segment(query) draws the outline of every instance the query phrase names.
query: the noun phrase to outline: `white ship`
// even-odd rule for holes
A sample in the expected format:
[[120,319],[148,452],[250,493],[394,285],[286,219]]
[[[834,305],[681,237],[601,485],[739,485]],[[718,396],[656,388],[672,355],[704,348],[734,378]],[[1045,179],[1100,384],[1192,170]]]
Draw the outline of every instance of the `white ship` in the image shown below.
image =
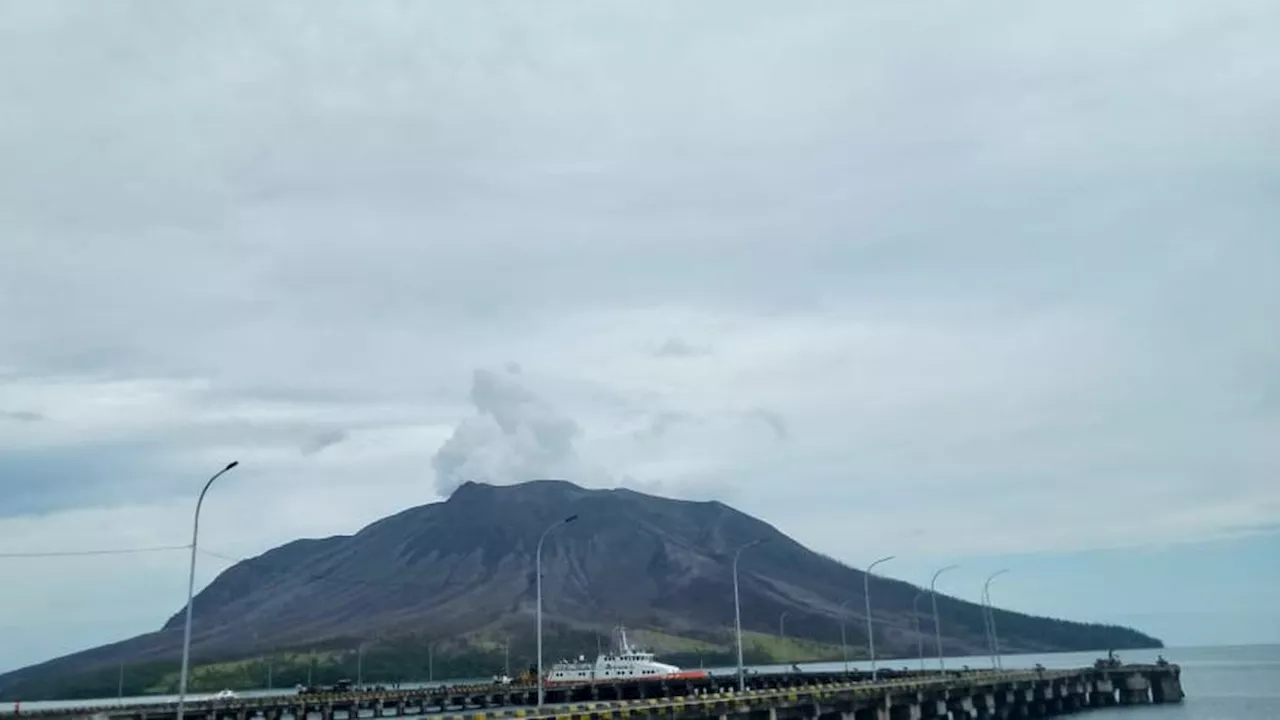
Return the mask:
[[600,682],[697,678],[707,677],[706,670],[683,670],[676,666],[655,661],[653,653],[633,647],[628,642],[624,628],[620,627],[615,630],[615,645],[609,652],[599,655],[594,663],[588,662],[584,656],[579,656],[577,660],[564,660],[553,664],[545,679],[546,683],[561,683],[572,684]]

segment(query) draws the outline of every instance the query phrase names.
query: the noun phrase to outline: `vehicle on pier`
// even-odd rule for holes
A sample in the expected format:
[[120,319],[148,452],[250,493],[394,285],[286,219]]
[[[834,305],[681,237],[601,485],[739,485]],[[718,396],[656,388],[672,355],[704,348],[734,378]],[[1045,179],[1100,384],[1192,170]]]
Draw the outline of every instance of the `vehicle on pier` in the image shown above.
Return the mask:
[[676,666],[656,661],[654,653],[631,646],[627,639],[625,628],[619,627],[614,632],[614,646],[607,652],[599,655],[594,663],[587,661],[584,655],[575,660],[563,660],[554,664],[545,678],[547,684],[573,684],[644,680],[659,680],[701,678],[709,677],[706,670],[683,670]]
[[327,694],[339,694],[351,692],[354,688],[352,681],[348,679],[341,679],[331,686],[306,686],[299,684],[296,692],[300,695]]

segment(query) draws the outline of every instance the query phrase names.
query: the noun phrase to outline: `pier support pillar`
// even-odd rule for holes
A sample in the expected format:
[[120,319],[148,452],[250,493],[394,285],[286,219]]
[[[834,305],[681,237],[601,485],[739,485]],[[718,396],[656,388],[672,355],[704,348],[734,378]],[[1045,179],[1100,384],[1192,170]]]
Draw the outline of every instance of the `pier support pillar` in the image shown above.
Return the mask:
[[942,718],[947,718],[948,712],[945,700],[934,697],[923,698],[916,706],[920,718],[930,720]]
[[952,720],[970,720],[976,717],[976,712],[972,697],[962,697],[952,698],[947,704]]
[[1180,703],[1185,696],[1178,676],[1172,673],[1159,675],[1151,680],[1151,692],[1153,703]]
[[887,709],[881,708],[881,717],[884,720],[922,720],[923,716],[921,706],[915,702],[910,704],[892,705]]
[[1116,697],[1115,688],[1110,679],[1102,679],[1094,681],[1092,689],[1089,695],[1090,704],[1094,707],[1108,707],[1116,705]]
[[994,692],[980,692],[972,695],[972,702],[976,712],[975,717],[985,720],[988,718],[996,717],[996,696]]
[[1141,705],[1150,703],[1150,696],[1146,690],[1133,690],[1125,689],[1121,691],[1121,704],[1126,705]]
[[1145,676],[1139,673],[1133,673],[1125,677],[1120,691],[1122,704],[1129,705],[1146,704],[1150,703],[1150,684]]

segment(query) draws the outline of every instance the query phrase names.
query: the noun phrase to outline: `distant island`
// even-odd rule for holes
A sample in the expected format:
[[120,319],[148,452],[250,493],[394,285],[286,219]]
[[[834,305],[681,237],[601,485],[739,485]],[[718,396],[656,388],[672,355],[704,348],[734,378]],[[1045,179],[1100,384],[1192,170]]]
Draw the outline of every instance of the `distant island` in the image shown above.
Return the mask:
[[[534,551],[539,536],[548,526],[572,513],[579,519],[549,535],[543,553],[545,659],[594,653],[618,623],[632,629],[633,639],[656,650],[663,659],[687,667],[734,665],[731,553],[749,541],[766,540],[742,556],[740,568],[742,620],[747,663],[799,662],[865,658],[867,641],[862,605],[863,573],[806,548],[764,522],[719,503],[671,500],[623,489],[589,490],[563,481],[543,480],[508,486],[466,483],[444,502],[413,508],[369,525],[355,535],[295,541],[228,568],[195,598],[192,687],[195,692],[325,683],[347,678],[379,683],[454,678],[481,678],[525,669],[534,662]],[[28,700],[115,696],[122,672],[126,694],[173,692],[177,686],[183,614],[180,610],[158,631],[0,675],[0,700]],[[1159,640],[1129,628],[1045,618],[997,609],[994,613],[1003,651],[1048,652],[1163,647]],[[914,664],[920,631],[933,646],[932,615],[912,613],[917,586],[878,576],[872,581],[877,654],[888,666]],[[945,649],[948,655],[986,654],[986,635],[981,606],[939,594]],[[786,612],[785,636],[779,634],[779,618]]]

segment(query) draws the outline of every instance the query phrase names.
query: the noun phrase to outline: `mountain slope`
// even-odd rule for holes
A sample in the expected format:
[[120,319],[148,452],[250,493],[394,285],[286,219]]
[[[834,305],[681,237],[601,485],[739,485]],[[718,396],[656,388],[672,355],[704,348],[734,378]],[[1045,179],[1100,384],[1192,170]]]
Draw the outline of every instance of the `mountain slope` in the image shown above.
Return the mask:
[[[851,648],[865,645],[865,622],[861,614],[863,573],[805,548],[767,524],[717,502],[676,501],[625,490],[587,490],[563,481],[537,481],[514,486],[464,485],[446,502],[413,508],[370,525],[354,535],[292,542],[229,568],[196,597],[193,658],[203,660],[253,656],[265,649],[350,647],[353,640],[415,635],[457,649],[491,638],[531,633],[534,602],[534,552],[540,532],[556,521],[576,513],[578,520],[549,534],[544,549],[544,624],[549,635],[580,643],[573,631],[606,630],[619,622],[683,637],[721,638],[733,620],[731,561],[733,551],[750,540],[766,540],[742,556],[740,571],[743,630],[771,633],[783,611],[788,611],[787,635],[838,644],[843,620]],[[1157,640],[1128,629],[1060,621],[996,611],[1002,647],[1010,651],[1046,651],[1159,646]],[[183,611],[177,612],[161,631],[0,676],[0,686],[11,687],[55,674],[68,675],[110,665],[174,659],[180,651]],[[873,579],[878,651],[883,656],[915,656],[918,638],[912,604],[919,588],[879,577]],[[939,595],[945,644],[949,654],[985,653],[985,635],[980,606]],[[923,601],[918,625],[932,644],[932,624]]]

